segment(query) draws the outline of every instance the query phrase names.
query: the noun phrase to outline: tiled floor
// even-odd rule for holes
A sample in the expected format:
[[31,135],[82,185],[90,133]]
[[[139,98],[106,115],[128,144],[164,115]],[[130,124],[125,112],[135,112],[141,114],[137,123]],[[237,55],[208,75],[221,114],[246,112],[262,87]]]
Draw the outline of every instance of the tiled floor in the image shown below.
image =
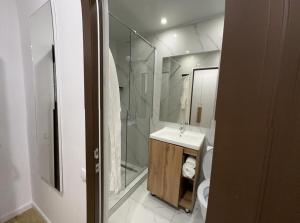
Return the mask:
[[130,197],[109,219],[109,223],[165,223],[203,223],[200,208],[197,201],[193,214],[187,214],[182,210],[178,210],[174,208],[154,197],[147,191],[147,182],[145,181]]
[[33,209],[30,209],[22,214],[6,222],[7,223],[46,223],[37,211]]
[[[122,187],[122,188],[121,192],[118,194],[110,194],[109,201],[109,209],[111,209],[123,196],[127,193],[130,186],[130,183],[135,180],[134,179],[138,177],[138,175],[142,174],[143,170],[142,168],[135,166],[134,167],[135,172],[129,169],[126,170],[123,166],[121,169]],[[126,172],[126,178],[125,177],[125,170]],[[126,180],[126,182],[125,183],[125,178]],[[133,166],[132,164],[131,166]]]

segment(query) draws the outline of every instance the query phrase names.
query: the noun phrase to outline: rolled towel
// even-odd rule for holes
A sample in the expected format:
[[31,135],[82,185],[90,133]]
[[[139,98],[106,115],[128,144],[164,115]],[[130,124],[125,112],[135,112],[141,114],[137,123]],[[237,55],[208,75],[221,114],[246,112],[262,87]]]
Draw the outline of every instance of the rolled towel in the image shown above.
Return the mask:
[[183,166],[182,171],[183,176],[191,179],[195,176],[195,168],[191,168],[190,166],[185,163]]
[[184,163],[185,166],[191,168],[191,169],[195,169],[195,165],[191,163]]
[[193,157],[188,157],[185,163],[189,165],[187,166],[190,166],[192,168],[196,168],[196,159]]

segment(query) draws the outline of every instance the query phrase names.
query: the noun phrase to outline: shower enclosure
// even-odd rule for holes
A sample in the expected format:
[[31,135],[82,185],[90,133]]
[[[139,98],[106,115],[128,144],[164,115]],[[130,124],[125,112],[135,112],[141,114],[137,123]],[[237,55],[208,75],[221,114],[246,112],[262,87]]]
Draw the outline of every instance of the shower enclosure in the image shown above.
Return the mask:
[[[148,164],[148,141],[150,133],[150,120],[152,115],[153,99],[154,70],[155,54],[155,48],[139,34],[112,15],[110,15],[110,48],[116,64],[118,77],[121,103],[122,141],[121,140],[122,158],[122,190],[124,191],[133,184],[136,179],[146,172]],[[121,196],[119,194],[117,198],[112,196],[114,200],[110,206],[114,206],[118,201]]]

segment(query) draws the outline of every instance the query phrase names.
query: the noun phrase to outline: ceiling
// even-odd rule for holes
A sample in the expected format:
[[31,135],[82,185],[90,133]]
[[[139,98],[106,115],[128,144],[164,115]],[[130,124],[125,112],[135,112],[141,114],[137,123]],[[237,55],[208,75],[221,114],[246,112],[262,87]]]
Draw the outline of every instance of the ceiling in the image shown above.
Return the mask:
[[[129,25],[140,33],[148,33],[155,32],[181,25],[187,24],[219,14],[224,13],[225,9],[225,0],[109,0],[109,9],[111,13],[121,19],[125,23]],[[162,17],[167,18],[167,25],[162,25],[160,21]]]

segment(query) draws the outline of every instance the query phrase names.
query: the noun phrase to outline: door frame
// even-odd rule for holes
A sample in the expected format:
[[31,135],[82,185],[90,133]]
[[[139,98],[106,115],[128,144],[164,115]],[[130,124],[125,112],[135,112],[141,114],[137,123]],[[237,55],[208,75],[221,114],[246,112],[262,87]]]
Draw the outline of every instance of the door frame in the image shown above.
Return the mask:
[[85,119],[86,141],[86,195],[87,201],[86,205],[87,209],[87,223],[96,223],[103,222],[104,218],[103,211],[103,204],[104,200],[99,198],[103,193],[104,187],[100,186],[100,182],[103,182],[103,130],[102,132],[103,126],[103,112],[101,112],[103,107],[103,53],[103,35],[102,0],[81,0],[82,10],[83,41],[84,59],[84,83],[85,105]]

